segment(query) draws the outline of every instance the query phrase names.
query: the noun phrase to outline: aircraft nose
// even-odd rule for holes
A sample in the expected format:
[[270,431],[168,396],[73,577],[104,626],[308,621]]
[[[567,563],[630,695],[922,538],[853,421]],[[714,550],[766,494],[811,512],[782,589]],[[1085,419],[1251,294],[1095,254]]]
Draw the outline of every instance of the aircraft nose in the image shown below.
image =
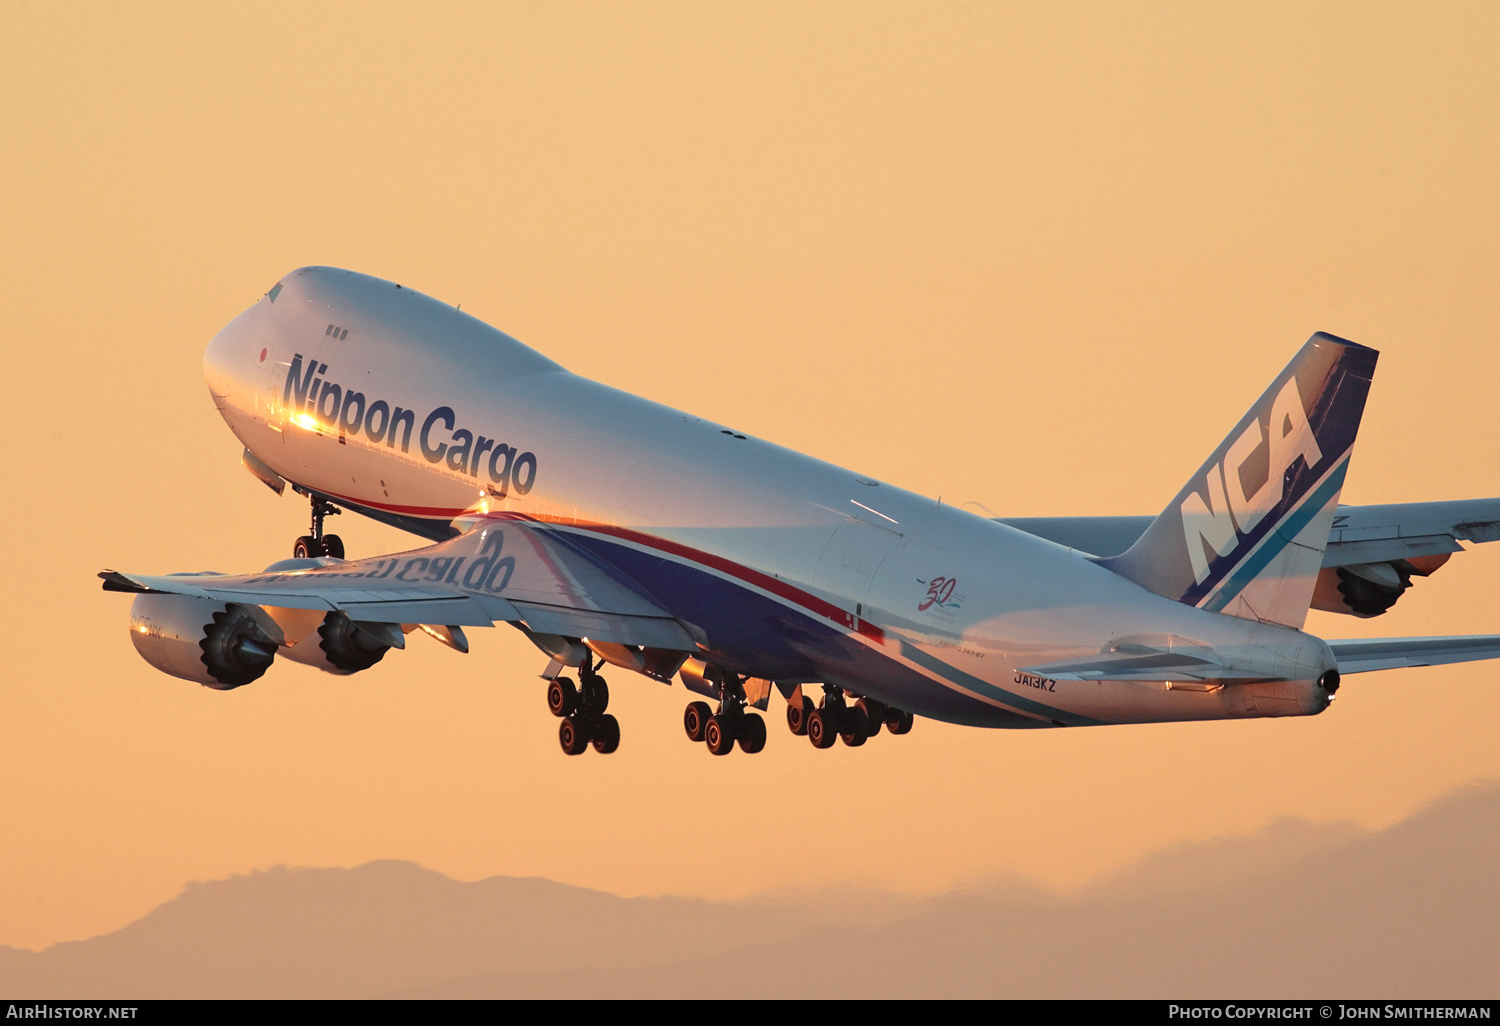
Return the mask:
[[209,388],[217,401],[245,391],[257,370],[263,366],[267,358],[265,343],[257,341],[256,325],[260,319],[263,300],[240,314],[213,337],[204,353],[204,373]]

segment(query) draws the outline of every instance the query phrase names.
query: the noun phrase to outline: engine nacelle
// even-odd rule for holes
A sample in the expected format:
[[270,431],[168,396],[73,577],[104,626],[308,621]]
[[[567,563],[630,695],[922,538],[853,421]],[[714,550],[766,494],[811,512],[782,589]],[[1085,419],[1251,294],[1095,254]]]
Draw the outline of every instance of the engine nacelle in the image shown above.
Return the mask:
[[1373,563],[1323,568],[1318,576],[1311,604],[1313,608],[1367,618],[1384,614],[1411,586],[1413,577],[1427,577],[1447,562],[1450,553]]
[[404,634],[399,624],[352,621],[345,612],[333,611],[325,615],[320,625],[283,652],[286,658],[335,674],[346,675],[367,669],[379,662],[391,648],[404,648]]
[[230,690],[260,678],[273,662],[278,644],[258,621],[255,612],[244,606],[179,595],[141,593],[132,603],[130,633],[136,650],[149,664],[168,674],[219,690]]

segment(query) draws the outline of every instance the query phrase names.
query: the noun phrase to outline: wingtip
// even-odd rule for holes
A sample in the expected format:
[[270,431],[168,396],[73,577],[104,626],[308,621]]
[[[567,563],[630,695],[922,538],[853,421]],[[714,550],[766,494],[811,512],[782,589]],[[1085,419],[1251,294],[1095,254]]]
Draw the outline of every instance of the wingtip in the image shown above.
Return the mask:
[[103,582],[102,588],[106,591],[133,593],[148,593],[152,590],[131,580],[123,574],[114,570],[106,569],[101,571],[97,575]]

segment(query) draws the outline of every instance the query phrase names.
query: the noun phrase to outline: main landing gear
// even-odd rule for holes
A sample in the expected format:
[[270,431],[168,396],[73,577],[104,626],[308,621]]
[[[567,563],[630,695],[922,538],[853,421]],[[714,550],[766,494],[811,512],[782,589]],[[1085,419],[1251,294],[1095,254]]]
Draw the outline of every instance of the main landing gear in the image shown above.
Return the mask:
[[684,730],[691,741],[704,743],[711,753],[717,756],[730,754],[737,742],[744,753],[753,754],[763,751],[767,736],[765,721],[760,715],[746,710],[746,700],[742,678],[725,671],[720,686],[722,696],[717,713],[704,701],[696,701],[688,705],[684,714]]
[[847,703],[842,688],[825,684],[823,697],[816,706],[798,687],[788,701],[787,724],[793,735],[806,736],[815,748],[824,749],[832,747],[836,740],[842,740],[846,746],[857,747],[878,734],[883,726],[895,735],[908,734],[914,722],[914,715],[868,698],[860,698],[851,705]]
[[580,670],[581,687],[566,677],[556,677],[548,682],[547,699],[549,711],[562,719],[559,729],[559,743],[567,755],[580,755],[591,744],[599,754],[610,754],[619,747],[620,727],[616,718],[605,712],[609,698],[608,687],[603,677],[598,675],[597,668],[585,661]]
[[340,515],[342,511],[328,502],[316,496],[309,496],[311,503],[311,535],[298,537],[294,544],[293,557],[298,558],[314,558],[326,556],[342,559],[346,556],[343,542],[338,535],[324,534],[323,523],[325,517],[331,515]]

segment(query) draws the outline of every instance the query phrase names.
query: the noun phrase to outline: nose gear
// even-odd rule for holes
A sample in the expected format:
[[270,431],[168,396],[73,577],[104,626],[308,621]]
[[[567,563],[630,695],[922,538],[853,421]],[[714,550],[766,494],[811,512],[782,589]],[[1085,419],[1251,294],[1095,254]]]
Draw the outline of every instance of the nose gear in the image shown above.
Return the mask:
[[294,544],[293,558],[315,558],[326,556],[341,559],[345,558],[345,547],[339,535],[324,534],[324,518],[331,515],[340,515],[343,511],[326,500],[309,492],[303,492],[311,501],[311,534],[297,538]]

